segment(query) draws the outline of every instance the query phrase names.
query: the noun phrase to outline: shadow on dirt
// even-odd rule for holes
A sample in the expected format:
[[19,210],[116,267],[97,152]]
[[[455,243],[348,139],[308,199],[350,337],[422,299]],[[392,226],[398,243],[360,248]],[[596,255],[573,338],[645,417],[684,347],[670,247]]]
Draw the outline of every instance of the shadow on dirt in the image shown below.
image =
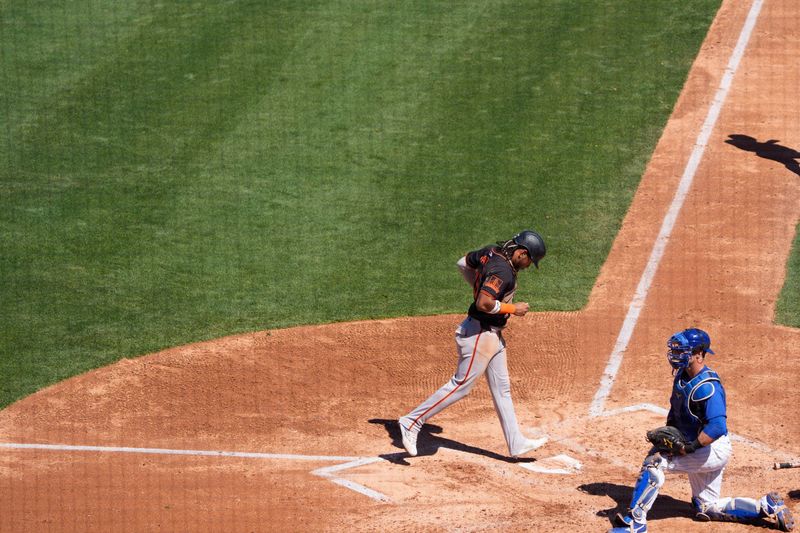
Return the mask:
[[[535,462],[536,458],[513,458],[480,448],[464,444],[454,440],[438,436],[443,430],[440,426],[425,424],[419,434],[417,442],[418,457],[434,455],[441,448],[445,448],[483,456],[509,463],[518,463]],[[394,446],[403,449],[400,430],[396,419],[369,419],[369,423],[383,425]],[[409,465],[406,459],[410,457],[407,453],[379,455],[384,459],[395,464]]]
[[729,139],[724,142],[743,150],[755,153],[759,157],[781,163],[790,171],[800,176],[800,163],[796,160],[800,158],[800,152],[794,149],[778,144],[778,140],[773,139],[761,142],[751,136],[740,134],[730,134]]
[[[581,485],[577,487],[579,491],[595,496],[608,496],[616,502],[616,506],[611,508],[598,511],[596,515],[602,517],[610,518],[619,512],[626,513],[633,491],[632,485],[628,486],[604,482],[605,483],[593,483]],[[659,494],[653,506],[647,515],[648,521],[677,517],[694,518],[695,513],[689,502],[678,500],[667,495]]]

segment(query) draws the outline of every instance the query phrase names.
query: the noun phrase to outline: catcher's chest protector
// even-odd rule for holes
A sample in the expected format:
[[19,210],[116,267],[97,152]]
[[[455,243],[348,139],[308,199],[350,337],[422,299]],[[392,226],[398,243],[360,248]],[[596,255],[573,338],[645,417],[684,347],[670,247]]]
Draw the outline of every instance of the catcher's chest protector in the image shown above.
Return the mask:
[[674,383],[674,391],[673,400],[677,399],[680,405],[675,405],[676,402],[673,402],[672,408],[680,413],[680,419],[684,421],[695,420],[693,421],[701,422],[700,416],[692,411],[691,404],[706,400],[712,396],[715,391],[714,382],[722,383],[717,373],[708,369],[701,372],[696,376],[687,382],[685,382],[678,377]]

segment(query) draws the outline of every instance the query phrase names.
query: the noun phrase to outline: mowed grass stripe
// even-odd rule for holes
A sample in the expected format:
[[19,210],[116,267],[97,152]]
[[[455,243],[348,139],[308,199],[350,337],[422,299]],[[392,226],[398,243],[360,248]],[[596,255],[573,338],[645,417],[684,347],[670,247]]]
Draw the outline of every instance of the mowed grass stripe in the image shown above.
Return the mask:
[[[546,235],[550,253],[541,271],[522,280],[520,295],[540,309],[577,309],[583,305],[718,2],[551,2],[419,3],[306,2],[142,3],[116,11],[101,2],[70,2],[69,13],[84,12],[86,20],[47,12],[43,5],[15,3],[4,7],[3,54],[18,67],[4,72],[3,106],[8,119],[3,140],[0,224],[3,316],[0,405],[75,373],[157,349],[243,331],[329,321],[462,311],[470,298],[452,265],[461,253],[530,226]],[[45,60],[23,70],[31,57],[51,57],[54,42],[64,42],[59,61]]]
[[797,225],[791,254],[788,263],[786,279],[776,306],[776,319],[779,323],[796,328],[800,327],[800,225]]

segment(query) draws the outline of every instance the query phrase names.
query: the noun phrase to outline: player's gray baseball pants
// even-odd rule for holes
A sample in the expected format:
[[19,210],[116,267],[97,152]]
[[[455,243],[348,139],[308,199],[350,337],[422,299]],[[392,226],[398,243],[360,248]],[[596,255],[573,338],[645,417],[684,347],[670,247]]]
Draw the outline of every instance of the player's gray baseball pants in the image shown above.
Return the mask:
[[456,372],[448,382],[403,418],[413,421],[410,429],[417,432],[427,420],[467,395],[474,386],[480,376],[485,373],[496,411],[511,455],[515,455],[515,450],[520,450],[526,440],[519,427],[511,396],[510,381],[507,367],[506,344],[500,329],[482,329],[480,323],[468,316],[459,326],[456,331],[455,339],[459,356]]

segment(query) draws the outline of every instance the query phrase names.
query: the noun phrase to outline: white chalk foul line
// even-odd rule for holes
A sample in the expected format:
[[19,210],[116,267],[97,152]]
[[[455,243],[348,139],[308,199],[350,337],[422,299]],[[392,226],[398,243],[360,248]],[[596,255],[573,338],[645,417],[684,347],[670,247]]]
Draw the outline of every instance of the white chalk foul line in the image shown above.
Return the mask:
[[328,462],[345,462],[345,463],[314,470],[311,473],[378,501],[390,501],[387,496],[361,485],[342,478],[337,477],[332,473],[384,460],[380,457],[327,456],[317,455],[275,454],[269,453],[204,450],[122,447],[51,444],[0,443],[0,448],[24,450],[39,450],[69,452],[77,451],[84,452],[119,453],[194,456],[229,457],[297,461]]
[[48,444],[0,443],[0,448],[21,449],[32,449],[56,451],[88,451],[112,453],[128,453],[170,455],[231,457],[282,460],[327,461],[353,461],[361,458],[348,456],[324,456],[310,455],[276,454],[251,452],[170,449],[154,448],[119,447]]
[[726,97],[728,93],[762,6],[764,0],[754,0],[715,95],[688,161],[669,209],[665,217],[646,266],[639,282],[606,367],[600,381],[600,386],[596,393],[590,408],[590,417],[600,416],[603,412],[605,401],[609,395],[631,337],[679,213],[683,205]]

